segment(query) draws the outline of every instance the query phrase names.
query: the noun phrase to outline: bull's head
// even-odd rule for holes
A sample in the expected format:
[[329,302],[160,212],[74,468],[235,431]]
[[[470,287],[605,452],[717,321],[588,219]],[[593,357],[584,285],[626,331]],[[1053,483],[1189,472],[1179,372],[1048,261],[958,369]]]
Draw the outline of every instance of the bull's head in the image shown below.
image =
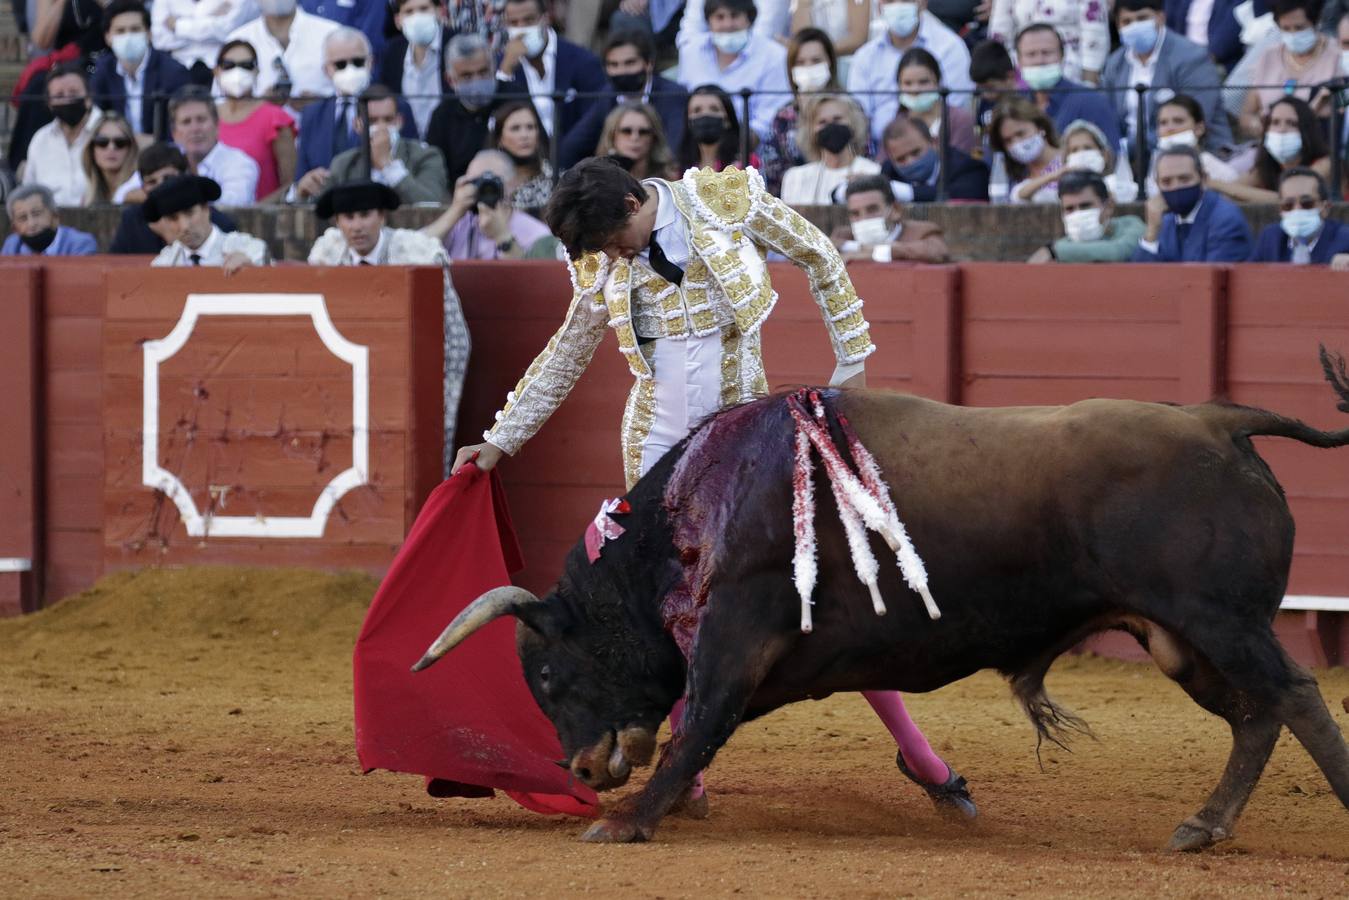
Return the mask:
[[413,667],[414,672],[426,668],[487,623],[506,615],[517,618],[517,648],[530,692],[555,727],[567,758],[563,764],[582,782],[599,791],[620,786],[627,782],[633,767],[648,765],[655,749],[655,736],[660,724],[682,691],[684,670],[679,652],[662,631],[649,635],[618,608],[609,608],[607,616],[571,603],[564,588],[541,600],[522,588],[501,587],[482,595],[459,614]]

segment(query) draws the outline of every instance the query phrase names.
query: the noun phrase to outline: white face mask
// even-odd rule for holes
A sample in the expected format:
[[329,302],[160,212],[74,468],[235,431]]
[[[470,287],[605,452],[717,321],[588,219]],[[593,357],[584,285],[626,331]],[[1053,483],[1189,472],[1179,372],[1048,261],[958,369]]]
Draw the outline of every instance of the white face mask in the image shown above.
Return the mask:
[[228,97],[239,98],[252,96],[256,78],[256,72],[240,68],[234,68],[222,72],[218,79],[221,88]]
[[1100,174],[1104,174],[1106,166],[1106,161],[1102,151],[1092,149],[1079,151],[1068,154],[1065,160],[1065,167],[1069,169],[1083,169]]
[[276,16],[280,17],[290,15],[294,13],[297,5],[297,0],[258,0],[258,4],[261,11],[264,15]]
[[396,152],[399,143],[400,135],[398,131],[393,126],[385,124],[377,124],[372,127],[371,132],[372,138],[377,134],[383,132],[387,132],[390,142],[390,150],[391,154]]
[[715,32],[711,33],[712,42],[718,51],[728,54],[739,54],[749,42],[750,34],[749,29],[729,32]]
[[1302,152],[1302,141],[1300,132],[1274,132],[1270,131],[1265,134],[1264,144],[1265,148],[1274,159],[1280,163],[1286,163],[1294,159]]
[[135,65],[145,58],[149,48],[148,36],[144,31],[139,32],[128,32],[114,35],[109,39],[110,47],[115,57],[122,62]]
[[1009,155],[1019,163],[1025,165],[1033,162],[1041,156],[1046,144],[1043,132],[1037,133],[1012,144],[1007,148]]
[[831,75],[828,63],[819,63],[814,65],[793,67],[791,71],[792,80],[798,90],[807,92],[819,90],[827,85]]
[[521,38],[524,45],[526,56],[532,59],[537,57],[546,49],[547,43],[546,27],[541,23],[536,25],[510,28],[506,29],[509,38]]
[[919,25],[920,14],[918,2],[892,2],[882,4],[880,10],[882,17],[891,33],[899,37],[907,37],[913,34]]
[[370,85],[370,70],[366,67],[356,67],[349,64],[345,68],[335,71],[331,78],[333,85],[342,96],[357,96]]
[[1078,242],[1099,240],[1104,235],[1104,224],[1102,223],[1099,209],[1083,209],[1062,215],[1065,233],[1071,241]]
[[434,40],[438,30],[438,24],[434,12],[419,12],[404,17],[402,23],[401,30],[411,45],[422,47],[429,46]]
[[854,239],[861,245],[873,245],[886,243],[889,237],[890,229],[884,217],[873,217],[853,221],[851,228]]
[[1165,136],[1158,136],[1157,141],[1158,149],[1169,149],[1173,147],[1185,146],[1189,146],[1193,147],[1198,145],[1198,139],[1196,134],[1193,129],[1190,129]]

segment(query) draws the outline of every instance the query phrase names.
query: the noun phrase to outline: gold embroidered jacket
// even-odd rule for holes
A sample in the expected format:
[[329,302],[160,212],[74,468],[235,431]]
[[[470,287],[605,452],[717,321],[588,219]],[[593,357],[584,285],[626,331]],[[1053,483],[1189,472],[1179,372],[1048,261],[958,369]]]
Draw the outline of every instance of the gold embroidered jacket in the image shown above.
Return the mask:
[[729,403],[749,399],[768,390],[758,355],[758,331],[777,300],[764,263],[767,251],[776,251],[807,272],[812,294],[821,309],[838,364],[858,363],[875,350],[857,297],[839,254],[826,236],[783,202],[767,193],[758,171],[728,168],[719,173],[706,169],[690,169],[681,181],[670,184],[676,205],[688,224],[690,254],[681,288],[669,283],[640,259],[611,261],[602,253],[592,252],[569,262],[574,292],[565,320],[519,381],[484,438],[513,456],[563,401],[590,361],[607,325],[615,330],[618,342],[639,385],[653,378],[650,361],[639,349],[637,337],[682,339],[731,331],[748,337],[754,360],[723,367],[723,396]]

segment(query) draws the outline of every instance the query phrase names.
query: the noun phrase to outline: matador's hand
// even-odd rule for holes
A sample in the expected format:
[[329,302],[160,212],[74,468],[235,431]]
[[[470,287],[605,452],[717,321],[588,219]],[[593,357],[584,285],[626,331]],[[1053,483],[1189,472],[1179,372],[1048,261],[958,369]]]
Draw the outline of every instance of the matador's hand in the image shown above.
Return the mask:
[[484,472],[489,471],[497,464],[505,454],[501,449],[490,443],[486,442],[463,447],[457,452],[451,471],[452,476],[458,472],[463,466],[471,462]]

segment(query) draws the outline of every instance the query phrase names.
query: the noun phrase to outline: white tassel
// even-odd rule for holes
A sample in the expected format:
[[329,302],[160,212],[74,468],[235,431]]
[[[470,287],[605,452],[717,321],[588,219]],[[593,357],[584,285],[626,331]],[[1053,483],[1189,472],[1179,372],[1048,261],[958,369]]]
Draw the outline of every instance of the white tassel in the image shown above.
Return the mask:
[[817,551],[814,523],[815,514],[809,439],[805,432],[798,428],[795,437],[795,460],[793,514],[795,539],[794,568],[795,583],[801,600],[801,632],[810,633],[813,629],[811,598],[818,574]]

